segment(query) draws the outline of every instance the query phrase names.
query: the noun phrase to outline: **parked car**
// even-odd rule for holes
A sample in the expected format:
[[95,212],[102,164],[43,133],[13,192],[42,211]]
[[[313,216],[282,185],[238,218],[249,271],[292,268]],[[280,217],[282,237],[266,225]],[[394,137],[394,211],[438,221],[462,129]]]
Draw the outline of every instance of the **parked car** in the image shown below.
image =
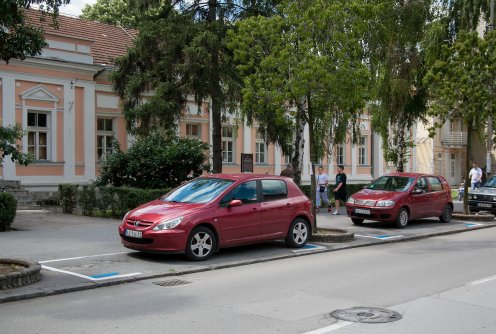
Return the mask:
[[346,205],[348,215],[355,224],[362,224],[365,219],[384,222],[394,222],[399,228],[404,228],[410,220],[431,217],[438,217],[443,222],[449,222],[452,216],[453,204],[451,197],[451,190],[445,179],[441,176],[412,173],[392,173],[382,176],[349,198]]
[[296,248],[303,247],[310,236],[314,218],[311,208],[311,202],[290,178],[269,175],[237,174],[215,174],[197,178],[177,188],[161,198],[145,204],[128,212],[119,227],[122,244],[128,248],[144,252],[157,252],[161,253],[184,252],[189,260],[206,260],[221,248],[283,238],[289,246]]
[[469,189],[468,194],[468,204],[471,212],[488,211],[496,213],[496,176],[493,176],[486,181],[483,186],[474,190]]

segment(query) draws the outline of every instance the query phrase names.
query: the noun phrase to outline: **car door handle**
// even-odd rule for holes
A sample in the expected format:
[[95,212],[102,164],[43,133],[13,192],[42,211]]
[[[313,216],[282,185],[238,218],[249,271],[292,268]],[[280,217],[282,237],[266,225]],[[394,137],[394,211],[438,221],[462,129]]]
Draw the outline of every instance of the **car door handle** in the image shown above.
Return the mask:
[[290,207],[291,205],[291,203],[287,203],[286,206]]

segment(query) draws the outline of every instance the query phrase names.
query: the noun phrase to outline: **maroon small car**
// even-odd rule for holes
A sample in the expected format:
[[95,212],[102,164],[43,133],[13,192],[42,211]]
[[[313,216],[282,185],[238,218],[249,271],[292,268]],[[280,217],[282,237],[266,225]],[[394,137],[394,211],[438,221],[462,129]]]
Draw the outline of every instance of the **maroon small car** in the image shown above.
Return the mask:
[[179,187],[161,198],[145,204],[128,212],[119,228],[122,244],[128,248],[145,252],[184,252],[189,260],[205,260],[220,248],[284,238],[288,246],[297,248],[303,247],[311,234],[311,228],[314,219],[310,201],[290,178],[269,175],[239,174],[215,174],[197,178]]
[[348,215],[355,224],[362,224],[365,219],[384,222],[394,222],[398,227],[403,228],[412,220],[429,217],[439,217],[441,222],[449,222],[452,216],[453,204],[451,197],[451,190],[447,182],[442,176],[414,173],[390,173],[382,176],[349,198],[346,205]]

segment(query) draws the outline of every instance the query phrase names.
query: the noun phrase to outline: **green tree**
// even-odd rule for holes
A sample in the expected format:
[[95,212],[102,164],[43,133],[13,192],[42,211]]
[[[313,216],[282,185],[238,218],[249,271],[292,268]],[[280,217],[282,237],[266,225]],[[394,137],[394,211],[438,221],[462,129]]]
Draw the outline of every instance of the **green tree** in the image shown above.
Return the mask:
[[[307,0],[303,1],[284,1],[279,8],[279,14],[268,18],[256,17],[245,20],[238,24],[236,33],[232,33],[229,44],[234,53],[243,82],[241,110],[249,122],[257,121],[268,141],[278,143],[286,153],[293,152],[297,176],[301,170],[301,159],[298,152],[302,146],[302,130],[305,123],[309,126],[310,158],[313,163],[330,154],[334,145],[343,143],[348,134],[355,143],[359,133],[359,117],[367,99],[369,72],[365,64],[362,44],[363,34],[366,30],[366,5],[361,1],[340,0],[320,2]],[[312,197],[315,197],[316,182],[312,177]],[[291,149],[290,143],[296,130],[296,138]]]
[[153,14],[153,11],[143,11],[139,8],[132,5],[129,0],[98,0],[92,5],[86,4],[82,11],[80,18],[89,20],[93,20],[108,24],[130,28],[137,28],[142,20],[148,15]]
[[10,59],[24,59],[28,56],[35,56],[41,53],[42,48],[46,46],[43,29],[28,21],[26,15],[26,10],[33,5],[38,5],[41,12],[41,20],[45,20],[47,16],[52,18],[52,24],[57,25],[56,19],[59,13],[59,7],[63,4],[68,4],[71,0],[2,0],[0,4],[0,59],[8,63]]
[[[429,84],[432,95],[431,114],[438,117],[440,121],[436,126],[442,125],[446,120],[457,117],[463,120],[467,127],[466,168],[465,180],[469,180],[470,160],[470,154],[472,146],[472,131],[482,131],[489,115],[495,115],[495,105],[492,101],[496,74],[496,32],[490,32],[485,39],[481,39],[476,32],[466,32],[460,31],[455,41],[451,43],[445,43],[441,48],[438,59],[433,63],[425,80]],[[464,212],[468,215],[468,206],[467,197],[464,197]],[[465,191],[467,194],[469,182],[465,182]],[[432,128],[432,133],[436,130]]]
[[22,128],[18,125],[13,125],[15,126],[0,127],[0,152],[1,156],[0,163],[0,167],[5,157],[10,155],[10,157],[13,162],[17,162],[22,165],[28,165],[32,161],[32,157],[28,154],[22,153],[22,148],[19,143],[22,140],[23,134]]
[[[236,20],[251,15],[263,14],[272,10],[271,1],[255,0],[234,1],[236,0],[177,1],[173,4],[163,4],[158,0],[134,0],[134,4],[142,10],[155,9],[157,14],[149,17],[140,27],[140,33],[128,54],[116,60],[117,69],[111,77],[115,89],[123,100],[124,114],[130,127],[140,136],[154,128],[174,127],[183,109],[188,94],[193,94],[198,105],[209,98],[211,104],[212,130],[213,172],[218,173],[222,171],[222,113],[235,110],[240,82],[231,60],[231,53],[225,46],[225,36]],[[147,92],[153,92],[152,96],[142,97]]]

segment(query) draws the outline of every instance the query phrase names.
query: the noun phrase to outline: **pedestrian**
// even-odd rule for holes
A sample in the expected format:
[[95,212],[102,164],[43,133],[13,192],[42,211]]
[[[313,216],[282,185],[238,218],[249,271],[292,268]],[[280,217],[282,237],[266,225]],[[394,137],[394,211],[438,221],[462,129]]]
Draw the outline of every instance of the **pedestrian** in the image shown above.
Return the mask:
[[347,198],[346,185],[346,180],[347,178],[345,173],[344,172],[344,166],[342,165],[338,165],[337,168],[336,180],[336,184],[333,190],[335,199],[335,211],[331,214],[334,215],[339,215],[340,213],[339,214],[340,201],[343,201],[343,203],[346,203]]
[[328,208],[328,212],[330,212],[332,208],[331,207],[328,197],[328,191],[327,193],[329,179],[327,174],[323,173],[323,167],[319,165],[318,169],[318,173],[316,176],[316,182],[317,186],[316,193],[316,212],[319,212],[320,210],[321,203],[322,201],[326,204]]
[[293,167],[291,163],[289,163],[285,166],[287,167],[279,174],[282,176],[288,177],[293,179],[294,177],[294,172]]
[[473,168],[470,170],[469,175],[470,180],[471,184],[471,189],[473,190],[480,187],[481,186],[482,172],[481,168],[479,167],[476,161],[474,161],[473,164]]

